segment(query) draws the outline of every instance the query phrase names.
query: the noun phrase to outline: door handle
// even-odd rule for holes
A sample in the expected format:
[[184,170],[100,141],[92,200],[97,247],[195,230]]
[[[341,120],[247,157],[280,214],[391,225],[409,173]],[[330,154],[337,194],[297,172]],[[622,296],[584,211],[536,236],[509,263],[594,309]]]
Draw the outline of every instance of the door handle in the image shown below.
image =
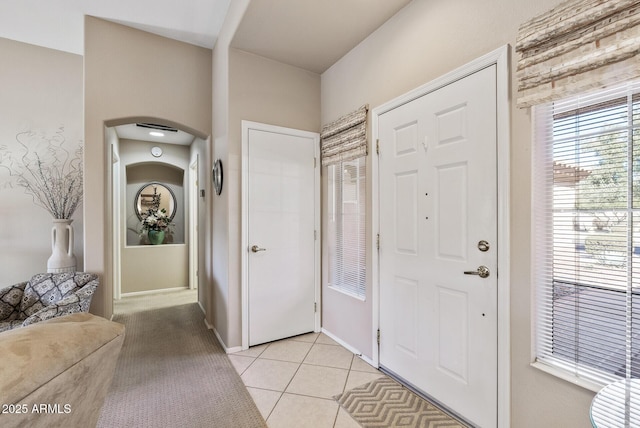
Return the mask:
[[260,251],[266,251],[266,248],[261,248],[256,245],[254,245],[250,248],[252,252],[256,253]]
[[478,267],[476,271],[464,271],[465,276],[466,275],[478,275],[482,278],[486,278],[490,276],[490,272],[488,267],[482,265]]

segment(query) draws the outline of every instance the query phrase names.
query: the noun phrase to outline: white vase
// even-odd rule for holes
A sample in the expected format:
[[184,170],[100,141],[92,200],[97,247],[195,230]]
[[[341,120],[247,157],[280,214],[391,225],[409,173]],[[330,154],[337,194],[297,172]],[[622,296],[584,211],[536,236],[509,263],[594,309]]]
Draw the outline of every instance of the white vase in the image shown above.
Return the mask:
[[74,272],[76,268],[76,259],[73,253],[74,239],[73,227],[70,225],[73,220],[67,219],[53,219],[52,238],[52,254],[48,260],[47,265],[47,272],[52,273]]

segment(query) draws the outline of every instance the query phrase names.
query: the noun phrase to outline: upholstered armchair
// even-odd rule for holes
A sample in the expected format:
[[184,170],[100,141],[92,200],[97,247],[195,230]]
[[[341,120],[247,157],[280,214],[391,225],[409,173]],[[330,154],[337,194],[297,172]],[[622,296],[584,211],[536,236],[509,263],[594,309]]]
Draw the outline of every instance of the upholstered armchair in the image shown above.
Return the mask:
[[97,275],[83,272],[72,272],[70,273],[44,273],[35,275],[27,282],[23,282],[15,285],[0,289],[0,332],[18,327],[22,327],[55,317],[81,312],[88,312],[92,297],[99,284]]

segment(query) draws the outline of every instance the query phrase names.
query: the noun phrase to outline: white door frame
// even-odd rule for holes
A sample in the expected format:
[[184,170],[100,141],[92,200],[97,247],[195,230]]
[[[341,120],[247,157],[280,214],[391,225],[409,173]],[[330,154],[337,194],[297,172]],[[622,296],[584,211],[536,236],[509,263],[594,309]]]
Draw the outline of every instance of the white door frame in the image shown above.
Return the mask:
[[198,287],[198,262],[199,258],[198,251],[198,233],[199,225],[198,221],[199,215],[199,211],[198,207],[199,201],[198,189],[199,171],[199,157],[196,153],[195,159],[189,168],[189,218],[189,289],[193,290]]
[[315,332],[320,331],[321,302],[320,297],[320,245],[321,241],[320,202],[319,134],[311,132],[243,120],[242,125],[241,193],[241,293],[242,315],[242,350],[249,349],[249,322],[248,269],[248,257],[249,253],[248,228],[248,184],[249,178],[248,159],[249,130],[255,130],[285,134],[295,136],[311,138],[314,140],[314,155],[316,164],[314,170],[314,197],[315,205],[314,210],[316,238],[314,242],[314,251],[315,255],[314,266],[314,294],[317,305],[315,315]]
[[[509,90],[509,46],[505,45],[451,72],[377,107],[372,110],[373,145],[378,138],[378,124],[379,116],[413,100],[463,78],[491,65],[496,65],[497,81],[497,169],[498,255],[498,332],[498,363],[498,427],[509,427],[510,423],[510,220],[509,216],[510,202],[510,113]],[[373,327],[372,333],[374,348],[372,352],[374,365],[379,367],[379,350],[377,346],[377,334],[379,327],[379,296],[380,292],[379,263],[379,252],[373,251],[372,283]],[[379,233],[379,163],[377,155],[372,158],[372,222],[371,232],[374,237]],[[375,146],[370,152],[375,153]]]
[[[121,228],[123,220],[123,214],[121,211],[121,192],[122,194],[121,183],[122,179],[120,171],[120,162],[119,155],[113,143],[109,144],[111,157],[110,170],[112,179],[111,183],[111,208],[112,216],[111,231],[110,235],[112,240],[112,255],[113,259],[112,268],[113,294],[111,300],[121,300],[121,245],[123,232]],[[104,134],[108,134],[114,132],[113,128],[107,128]]]

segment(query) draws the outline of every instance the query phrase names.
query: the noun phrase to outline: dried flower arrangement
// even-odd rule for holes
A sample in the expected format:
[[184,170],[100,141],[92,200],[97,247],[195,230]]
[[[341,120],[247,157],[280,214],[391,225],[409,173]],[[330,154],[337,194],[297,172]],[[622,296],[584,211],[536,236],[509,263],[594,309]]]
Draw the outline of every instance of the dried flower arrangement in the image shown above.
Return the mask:
[[141,229],[141,233],[151,231],[165,231],[170,232],[170,227],[173,225],[165,208],[160,209],[161,194],[158,194],[154,185],[154,194],[149,208],[142,214]]
[[[81,144],[73,153],[65,148],[64,128],[60,127],[52,136],[34,131],[27,131],[16,134],[16,139],[19,145],[19,150],[12,153],[6,145],[0,146],[0,166],[9,171],[9,175],[14,178],[15,185],[24,188],[26,193],[32,196],[34,203],[48,211],[56,219],[70,219],[82,201],[83,193],[83,152]],[[8,182],[4,187],[13,187],[13,182]]]

